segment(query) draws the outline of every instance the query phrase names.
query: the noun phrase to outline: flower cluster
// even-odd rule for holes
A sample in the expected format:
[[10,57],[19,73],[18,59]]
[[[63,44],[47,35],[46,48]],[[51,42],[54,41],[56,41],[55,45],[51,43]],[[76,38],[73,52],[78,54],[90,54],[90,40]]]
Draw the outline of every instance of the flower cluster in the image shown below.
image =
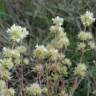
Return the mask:
[[40,65],[36,65],[33,69],[34,72],[40,74],[42,73],[43,69],[43,65],[39,64]]
[[11,74],[8,69],[2,68],[0,71],[0,77],[5,80],[10,80],[11,78]]
[[[70,68],[74,66],[70,66],[72,65],[72,61],[63,54],[62,49],[67,49],[67,48],[70,44],[69,40],[67,36],[66,32],[64,32],[64,28],[62,27],[64,19],[58,16],[57,17],[52,19],[53,23],[53,24],[50,28],[50,33],[52,34],[53,38],[50,43],[47,43],[49,44],[45,46],[43,45],[39,46],[38,45],[34,51],[34,56],[37,58],[45,60],[45,61],[46,61],[46,62],[44,66],[41,61],[41,64],[39,61],[39,64],[33,68],[35,71],[35,72],[39,73],[40,76],[43,76],[41,75],[46,73],[48,74],[47,76],[48,82],[46,83],[51,82],[56,82],[52,85],[55,85],[58,80],[59,82],[60,78],[67,76],[70,72]],[[84,61],[83,62],[84,57],[83,59],[84,52],[87,52],[87,50],[96,48],[96,47],[92,33],[85,30],[84,31],[80,31],[77,37],[78,37],[79,42],[78,42],[77,46],[77,50],[81,51],[80,52],[80,60],[79,62],[81,63],[77,64],[77,65],[74,69],[74,73],[76,77],[81,77],[81,78],[86,76],[87,72],[87,66],[83,63]],[[86,14],[81,16],[81,21],[83,22],[84,26],[84,27],[88,26],[92,24],[94,20],[93,15],[90,13],[90,15],[87,14],[89,14],[87,11]],[[48,60],[50,61],[47,61],[46,60]],[[48,90],[50,90],[49,88]],[[56,62],[53,62],[54,61]]]
[[78,36],[79,42],[77,46],[77,51],[78,49],[81,53],[80,62],[75,69],[74,73],[77,75],[82,76],[80,77],[84,77],[86,74],[87,69],[85,64],[82,64],[83,60],[83,57],[85,53],[86,52],[90,50],[95,49],[96,47],[93,36],[91,32],[86,31],[86,27],[87,27],[93,23],[95,19],[93,17],[93,13],[92,13],[88,11],[83,15],[81,16],[81,20],[84,25],[85,28],[84,31],[79,32]]
[[[77,48],[79,50],[83,50],[84,52],[84,50],[89,48],[90,49],[95,49],[96,47],[96,43],[95,45],[94,39],[92,33],[85,30],[84,29],[84,31],[79,32],[78,37],[78,38],[80,41]],[[87,11],[84,16],[83,14],[81,17],[82,24],[83,23],[85,26],[85,28],[86,30],[86,26],[87,26],[91,25],[91,24],[95,19],[93,17],[93,13]]]
[[63,59],[62,64],[66,65],[71,66],[72,64],[71,60],[68,58],[64,58],[64,61]]
[[52,61],[56,61],[58,58],[58,54],[59,56],[58,50],[52,48],[51,50],[50,48],[47,54],[48,59]]
[[89,41],[88,44],[91,49],[96,49],[96,43],[93,41]]
[[54,24],[58,26],[61,26],[63,24],[64,20],[64,19],[59,17],[58,15],[57,17],[52,19],[53,23]]
[[34,51],[34,56],[40,59],[44,59],[47,58],[52,61],[56,61],[58,58],[60,54],[58,52],[60,51],[58,50],[64,47],[67,48],[68,45],[69,47],[69,39],[67,37],[66,32],[64,32],[64,30],[62,26],[63,24],[63,20],[64,22],[63,18],[62,18],[58,16],[57,17],[52,19],[54,25],[52,26],[51,26],[50,30],[53,35],[54,32],[55,37],[46,47],[43,45],[39,45],[41,46],[37,45],[35,50]]
[[3,50],[3,57],[9,59],[15,58],[13,59],[19,59],[21,54],[25,53],[26,51],[26,47],[22,46],[18,46],[20,47],[17,47],[13,49],[9,48],[11,49],[4,47]]
[[[12,74],[11,73],[11,69],[14,67],[15,63],[17,67],[18,64],[21,64],[21,59],[22,59],[21,56],[22,55],[26,52],[26,47],[22,46],[18,46],[18,48],[15,44],[15,47],[13,44],[12,48],[8,48],[4,47],[3,50],[2,54],[3,53],[2,59],[0,61],[0,80],[1,78],[0,83],[1,87],[0,88],[0,96],[15,96],[15,90],[13,88],[9,88],[7,84],[5,84],[9,82],[5,82],[11,79]],[[10,37],[9,38],[13,41],[15,41],[14,45],[15,43],[16,45],[16,42],[20,43],[20,41],[24,39],[28,34],[28,31],[26,30],[27,29],[20,26],[13,24],[15,25],[11,25],[13,26],[7,31]],[[25,59],[22,60],[22,61],[25,60],[24,63],[27,63]]]
[[[4,47],[3,50],[3,59],[0,60],[0,65],[2,66],[2,70],[0,70],[0,76],[5,79],[10,79],[11,77],[10,78],[11,75],[9,71],[7,70],[11,70],[14,66],[15,64],[16,66],[21,64],[20,60],[21,60],[20,56],[22,56],[20,55],[26,52],[26,47],[22,46],[18,46],[20,47],[17,47],[13,49],[8,48]],[[25,59],[27,58],[23,59],[24,65],[26,63],[27,65],[28,61],[29,60],[26,61]]]
[[37,47],[36,45],[36,48],[33,53],[35,57],[39,59],[43,59],[47,58],[52,61],[54,61],[58,59],[58,50],[53,48],[52,49],[48,49],[48,48],[42,45],[38,45]]
[[77,50],[84,50],[86,48],[86,44],[84,42],[80,42],[77,46]]
[[[11,79],[11,73],[9,71],[13,68],[14,64],[12,60],[12,51],[14,51],[8,48],[5,48],[4,46],[3,51],[3,59],[0,60],[0,64],[1,68],[0,73],[0,77],[5,80],[7,80]],[[17,53],[16,52],[16,54],[17,54]]]
[[11,68],[12,70],[13,64],[12,59],[10,58],[3,58],[5,59],[1,60],[1,62],[0,62],[3,67],[10,70]]
[[[34,65],[33,71],[37,74],[37,76],[41,76],[42,78],[42,74],[46,75],[45,76],[44,78],[48,81],[45,81],[46,82],[52,82],[59,81],[61,77],[62,78],[68,75],[68,71],[69,71],[68,69],[72,64],[71,60],[69,58],[65,58],[65,56],[62,52],[61,50],[64,48],[64,49],[68,49],[67,48],[69,45],[70,44],[66,32],[64,32],[64,28],[62,27],[64,19],[58,16],[57,17],[52,19],[53,23],[53,24],[50,28],[50,32],[53,37],[53,38],[50,43],[49,42],[46,46],[42,45],[37,45],[35,50],[33,52],[34,57],[37,58],[36,61],[39,60],[40,61],[36,63],[36,65]],[[41,93],[40,88],[37,88],[36,92],[35,89],[36,89],[35,87],[33,91],[33,87],[35,86],[32,85],[29,87],[27,87],[27,93],[29,93],[29,96],[33,95],[34,96],[37,94],[38,95],[40,95],[36,93],[40,93]],[[48,92],[49,88],[48,89],[44,88],[46,89],[42,89],[42,93],[44,93]],[[45,60],[46,62],[43,64],[42,64]],[[49,75],[47,76],[48,75],[46,74],[51,74]],[[42,62],[40,62],[41,59]],[[48,77],[46,79],[46,76]],[[37,77],[39,78],[41,78],[39,77]],[[39,89],[39,92],[38,91]],[[47,79],[48,78],[48,80]]]
[[83,77],[87,74],[86,73],[87,69],[85,64],[81,64],[81,63],[76,66],[78,67],[76,67],[74,72],[76,76],[77,75]]
[[61,27],[56,25],[52,25],[50,28],[50,32],[53,34],[57,34],[59,32],[63,32],[65,30]]
[[37,45],[35,51],[34,49],[34,53],[33,53],[35,57],[39,58],[40,59],[44,59],[46,57],[47,51],[46,47],[42,45],[38,46],[40,45]]
[[25,46],[19,46],[15,49],[20,53],[21,53],[21,54],[26,52],[27,50]]
[[11,53],[12,50],[8,48],[4,47],[3,50],[3,57],[8,58],[10,58],[12,55],[12,51]]
[[0,91],[4,90],[6,88],[6,84],[4,80],[0,80]]
[[10,88],[8,89],[6,84],[4,80],[0,80],[0,96],[15,96],[15,90],[12,88]]
[[62,18],[58,16],[57,17],[52,19],[54,25],[51,26],[50,31],[52,33],[54,33],[55,37],[51,42],[49,45],[51,47],[58,49],[60,49],[64,47],[67,48],[65,47],[69,46],[70,42],[69,44],[69,39],[67,37],[66,32],[64,32],[64,30],[62,26],[63,24],[63,20],[64,22],[63,18]]
[[92,15],[94,14],[89,11],[85,11],[87,12],[83,15],[81,15],[81,20],[84,26],[90,26],[95,20],[94,16]]
[[28,87],[26,87],[26,94],[28,94],[30,96],[39,96],[42,92],[42,90],[39,84],[38,83],[34,83]]
[[7,31],[10,36],[10,39],[16,42],[20,42],[20,40],[24,39],[28,34],[28,30],[27,32],[26,28],[13,24],[10,29],[9,27]]
[[86,32],[82,31],[78,34],[78,38],[82,41],[85,41],[93,39],[92,33],[90,32]]

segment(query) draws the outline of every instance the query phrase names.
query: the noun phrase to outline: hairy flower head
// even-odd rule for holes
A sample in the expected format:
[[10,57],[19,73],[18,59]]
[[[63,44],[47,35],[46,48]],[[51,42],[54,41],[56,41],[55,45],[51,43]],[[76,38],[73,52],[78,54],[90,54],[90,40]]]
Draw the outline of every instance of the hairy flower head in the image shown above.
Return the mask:
[[78,67],[75,67],[75,72],[74,70],[75,75],[81,76],[82,77],[86,75],[86,73],[87,69],[85,64],[81,64],[81,63],[76,66]]
[[13,88],[9,88],[7,91],[7,96],[15,96],[15,90]]
[[17,42],[21,42],[19,41],[23,39],[28,35],[28,30],[27,32],[26,28],[22,27],[18,25],[13,24],[10,29],[9,27],[7,31],[9,33],[11,41],[12,40]]
[[86,44],[82,42],[78,44],[77,49],[78,50],[84,50],[86,48]]
[[6,69],[1,69],[0,72],[0,76],[2,79],[9,80],[11,79],[11,73]]
[[17,49],[13,49],[11,50],[12,56],[13,58],[17,58],[20,57],[20,53]]
[[17,50],[21,53],[25,53],[27,49],[26,48],[25,46],[20,46],[15,49]]
[[9,69],[9,70],[14,66],[11,58],[3,58],[5,59],[1,60],[1,65],[5,68]]
[[61,62],[65,65],[71,66],[72,64],[71,60],[68,58],[66,58]]
[[15,49],[11,49],[4,47],[3,50],[3,56],[9,58],[13,57],[14,58],[20,57],[20,53],[19,50]]
[[64,20],[62,17],[56,16],[58,17],[56,17],[52,19],[53,23],[54,24],[60,26],[63,24]]
[[78,34],[78,38],[83,41],[89,40],[93,39],[92,33],[90,32],[86,32],[82,31]]
[[52,40],[51,45],[52,46],[54,47],[52,48],[60,49],[64,47],[67,48],[70,44],[69,39],[66,37],[62,38],[56,38]]
[[60,73],[65,76],[68,74],[68,70],[66,66],[62,66],[60,69]]
[[0,80],[0,91],[4,90],[5,88],[6,90],[6,84],[4,80]]
[[88,11],[85,11],[87,12],[83,15],[81,15],[81,20],[84,26],[90,26],[95,20],[95,19],[92,12]]
[[93,41],[89,41],[88,44],[91,50],[92,49],[96,49],[96,43]]
[[9,58],[7,57],[11,57],[12,56],[11,49],[4,47],[3,50],[3,56]]
[[47,51],[46,47],[43,45],[37,45],[35,50],[34,51],[34,55],[36,58],[43,59],[46,57]]
[[50,32],[55,34],[59,34],[59,33],[64,31],[64,29],[60,26],[59,26],[54,25],[50,27]]
[[34,72],[39,73],[37,74],[41,74],[43,70],[43,65],[39,64],[40,65],[37,65],[33,68]]
[[34,83],[28,87],[26,87],[26,93],[31,96],[37,96],[41,94],[42,90],[38,83]]
[[53,49],[49,49],[47,53],[47,55],[48,59],[54,61],[58,59],[58,56],[59,54],[57,49],[51,48]]

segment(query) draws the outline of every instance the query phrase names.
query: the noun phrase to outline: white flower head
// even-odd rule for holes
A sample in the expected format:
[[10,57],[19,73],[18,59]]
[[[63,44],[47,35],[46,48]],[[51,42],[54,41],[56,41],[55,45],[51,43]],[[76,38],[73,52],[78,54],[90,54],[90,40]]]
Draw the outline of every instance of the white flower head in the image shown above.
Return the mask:
[[50,27],[50,32],[54,34],[58,34],[57,33],[59,34],[60,32],[64,32],[64,29],[60,26],[59,26],[54,25]]
[[96,49],[96,43],[93,41],[89,41],[88,44],[91,49]]
[[4,47],[3,50],[3,56],[6,57],[11,57],[12,56],[11,49]]
[[20,57],[20,52],[16,49],[12,49],[11,52],[13,58],[17,58]]
[[57,49],[51,48],[53,49],[49,49],[48,52],[47,56],[49,60],[50,60],[54,61],[58,59],[58,54],[59,54]]
[[42,93],[46,93],[44,94],[48,93],[48,89],[49,88],[45,87],[42,89]]
[[56,16],[58,17],[56,17],[52,19],[53,23],[54,24],[60,26],[63,24],[64,20],[62,17]]
[[11,58],[6,59],[8,58],[4,58],[1,62],[2,66],[7,69],[10,69],[8,70],[12,69],[13,65],[14,66]]
[[12,40],[17,42],[21,42],[19,41],[23,39],[29,34],[28,31],[26,30],[27,29],[18,25],[13,24],[10,29],[9,27],[7,31],[9,33],[11,41]]
[[42,90],[38,83],[34,83],[32,84],[28,87],[26,87],[26,93],[31,96],[37,96],[41,94]]
[[11,74],[7,69],[4,69],[0,70],[0,76],[2,79],[9,80],[11,79]]
[[15,96],[15,90],[13,88],[9,88],[7,92],[8,96]]
[[91,32],[87,32],[81,31],[78,35],[79,40],[84,41],[90,40],[93,39],[92,33]]
[[43,67],[40,63],[39,65],[37,65],[33,68],[34,72],[39,73],[40,75],[41,71],[42,73]]
[[43,59],[46,57],[47,52],[47,48],[43,45],[36,45],[36,49],[34,51],[34,55],[36,58]]
[[[3,50],[3,56],[9,58],[13,57],[14,58],[20,57],[20,52],[19,51],[21,50],[18,49],[19,47],[16,49],[11,49],[4,47]],[[23,52],[25,49],[22,49]]]
[[90,26],[95,20],[95,19],[92,12],[88,11],[85,11],[87,12],[83,15],[81,15],[81,20],[84,26]]
[[85,64],[81,64],[81,63],[76,66],[78,67],[75,67],[75,72],[74,70],[75,75],[77,75],[83,77],[87,74],[86,73],[87,69]]
[[61,62],[65,65],[71,66],[72,64],[71,60],[68,58],[66,58]]
[[69,39],[66,37],[59,39],[57,43],[58,46],[60,44],[62,46],[61,49],[64,45],[65,48],[68,48],[66,47],[70,45]]
[[86,44],[82,42],[83,43],[79,43],[77,47],[77,50],[84,50],[86,48]]
[[25,53],[27,50],[28,49],[24,46],[20,46],[15,49],[17,50],[21,53]]
[[6,85],[6,84],[4,80],[0,80],[0,91],[4,90],[4,88],[5,90],[7,86]]
[[53,40],[52,41],[50,45],[48,47],[52,48],[61,49],[64,47],[67,48],[70,44],[69,39],[66,37],[64,38],[57,39],[57,38]]

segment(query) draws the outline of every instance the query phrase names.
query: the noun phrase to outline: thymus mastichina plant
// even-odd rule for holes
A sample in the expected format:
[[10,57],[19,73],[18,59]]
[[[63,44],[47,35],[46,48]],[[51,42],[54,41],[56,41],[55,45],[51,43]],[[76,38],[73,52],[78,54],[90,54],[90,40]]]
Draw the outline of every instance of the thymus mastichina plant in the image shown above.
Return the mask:
[[[90,50],[92,50],[96,48],[95,42],[92,33],[85,29],[88,27],[93,23],[95,19],[93,15],[94,14],[89,11],[88,11],[80,17],[81,21],[84,26],[84,30],[80,30],[80,31],[77,36],[78,40],[76,49],[77,54],[80,53],[79,61],[78,62],[77,60],[75,65],[72,59],[71,61],[71,58],[67,57],[66,52],[68,49],[71,43],[63,27],[64,18],[58,16],[52,19],[53,24],[50,28],[50,36],[53,36],[52,40],[44,45],[37,44],[35,48],[32,52],[32,55],[31,60],[35,61],[32,63],[33,64],[29,63],[29,58],[25,58],[24,55],[27,51],[26,47],[22,45],[23,40],[29,33],[25,27],[22,27],[18,25],[12,25],[11,28],[8,28],[7,32],[9,35],[10,42],[12,42],[12,46],[10,47],[4,47],[3,50],[2,54],[2,58],[0,61],[0,86],[1,84],[0,91],[0,95],[3,96],[17,96],[15,95],[22,96],[43,96],[41,95],[48,96],[74,96],[74,94],[79,86],[81,81],[85,78],[88,77],[89,71],[88,67],[84,59],[84,55]],[[24,71],[24,67],[27,63],[27,66],[31,66],[31,71],[35,74],[34,79],[33,81],[29,78],[32,83],[28,82],[25,76],[23,75],[27,74],[34,75],[30,72]],[[16,69],[19,74],[18,78],[15,78],[12,73],[12,69]],[[17,85],[19,86],[13,86],[13,87],[9,85],[9,82],[13,83],[12,80],[15,80],[15,83],[18,82]],[[69,87],[67,88],[66,86],[68,83]]]

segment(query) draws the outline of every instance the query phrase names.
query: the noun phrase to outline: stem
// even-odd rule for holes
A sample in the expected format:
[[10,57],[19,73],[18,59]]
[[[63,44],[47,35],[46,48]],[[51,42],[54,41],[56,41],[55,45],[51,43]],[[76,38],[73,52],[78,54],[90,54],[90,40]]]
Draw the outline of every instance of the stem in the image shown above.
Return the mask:
[[82,80],[81,78],[78,82],[78,79],[80,78],[77,77],[74,82],[74,84],[72,88],[70,96],[74,96],[75,91],[76,91],[80,84]]
[[8,80],[5,80],[7,88],[8,88]]
[[81,51],[80,63],[82,63],[84,54],[84,50]]
[[23,85],[24,76],[23,75],[23,64],[21,64],[20,68],[19,72],[20,70],[20,96],[24,96],[23,91],[24,86]]

